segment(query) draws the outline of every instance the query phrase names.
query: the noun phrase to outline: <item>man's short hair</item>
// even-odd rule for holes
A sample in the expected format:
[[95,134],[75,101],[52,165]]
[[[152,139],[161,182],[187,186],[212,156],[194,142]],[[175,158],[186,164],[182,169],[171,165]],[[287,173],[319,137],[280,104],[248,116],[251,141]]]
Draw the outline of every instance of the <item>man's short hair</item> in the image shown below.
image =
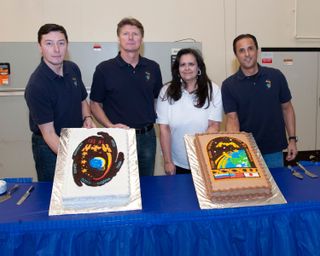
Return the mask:
[[60,25],[56,24],[46,24],[42,26],[41,26],[38,32],[38,43],[40,44],[42,37],[42,36],[47,34],[51,32],[61,32],[65,37],[67,42],[68,42],[68,38],[67,33],[64,27]]
[[127,17],[125,18],[124,18],[118,23],[117,28],[117,36],[119,36],[121,28],[126,25],[136,26],[140,31],[143,38],[144,36],[144,30],[143,26],[141,22],[134,18]]
[[234,39],[233,44],[233,50],[235,55],[236,53],[236,45],[238,41],[245,38],[249,38],[252,39],[257,49],[259,49],[258,47],[258,43],[256,37],[254,35],[250,34],[241,34],[239,35]]

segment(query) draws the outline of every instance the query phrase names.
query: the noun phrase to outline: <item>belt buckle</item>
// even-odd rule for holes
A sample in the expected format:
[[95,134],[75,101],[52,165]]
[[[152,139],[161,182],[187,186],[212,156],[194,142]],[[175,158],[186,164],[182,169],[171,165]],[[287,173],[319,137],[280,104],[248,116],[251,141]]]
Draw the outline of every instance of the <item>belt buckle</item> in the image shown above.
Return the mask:
[[153,125],[151,124],[149,125],[148,125],[140,129],[136,129],[136,133],[139,134],[144,134],[150,130],[151,130]]

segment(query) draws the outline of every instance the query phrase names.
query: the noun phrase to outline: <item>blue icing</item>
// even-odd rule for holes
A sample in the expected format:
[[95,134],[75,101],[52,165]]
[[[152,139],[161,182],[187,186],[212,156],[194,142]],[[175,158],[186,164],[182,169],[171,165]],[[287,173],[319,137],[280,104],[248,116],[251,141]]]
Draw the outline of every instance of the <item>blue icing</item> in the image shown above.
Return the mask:
[[244,167],[251,167],[246,153],[245,150],[241,150],[243,149],[236,151],[230,153],[230,157],[227,160],[225,166],[225,168]]
[[102,172],[105,168],[105,164],[106,162],[104,158],[100,157],[96,157],[92,158],[89,162],[90,167],[100,170],[102,170]]

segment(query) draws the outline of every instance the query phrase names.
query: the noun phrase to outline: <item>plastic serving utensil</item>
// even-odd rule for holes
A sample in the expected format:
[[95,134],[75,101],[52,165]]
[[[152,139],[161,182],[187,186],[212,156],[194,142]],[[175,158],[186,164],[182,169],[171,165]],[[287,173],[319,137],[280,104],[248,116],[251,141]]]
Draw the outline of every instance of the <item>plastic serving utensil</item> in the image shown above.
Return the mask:
[[9,189],[5,195],[0,196],[0,203],[5,201],[11,198],[13,193],[20,187],[18,186],[20,185],[16,184],[11,188]]
[[297,165],[303,170],[306,175],[312,178],[318,178],[318,175],[314,173],[313,173],[305,168],[301,163],[297,162]]
[[316,156],[312,155],[311,155],[309,156],[309,160],[313,161],[311,162],[316,162]]
[[303,178],[302,174],[295,170],[292,166],[288,165],[288,167],[291,171],[292,175],[293,175],[298,178],[300,179],[304,179]]

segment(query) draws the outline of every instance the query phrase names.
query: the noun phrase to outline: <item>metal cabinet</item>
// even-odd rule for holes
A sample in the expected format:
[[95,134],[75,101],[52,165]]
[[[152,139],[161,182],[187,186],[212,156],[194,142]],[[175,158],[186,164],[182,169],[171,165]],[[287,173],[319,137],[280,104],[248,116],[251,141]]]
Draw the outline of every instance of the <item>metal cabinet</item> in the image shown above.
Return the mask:
[[276,68],[282,71],[286,77],[293,97],[292,102],[294,106],[296,115],[297,133],[299,140],[298,147],[300,151],[312,151],[320,149],[320,118],[319,114],[320,98],[320,85],[319,81],[320,67],[320,48],[261,48],[260,63],[263,65]]

